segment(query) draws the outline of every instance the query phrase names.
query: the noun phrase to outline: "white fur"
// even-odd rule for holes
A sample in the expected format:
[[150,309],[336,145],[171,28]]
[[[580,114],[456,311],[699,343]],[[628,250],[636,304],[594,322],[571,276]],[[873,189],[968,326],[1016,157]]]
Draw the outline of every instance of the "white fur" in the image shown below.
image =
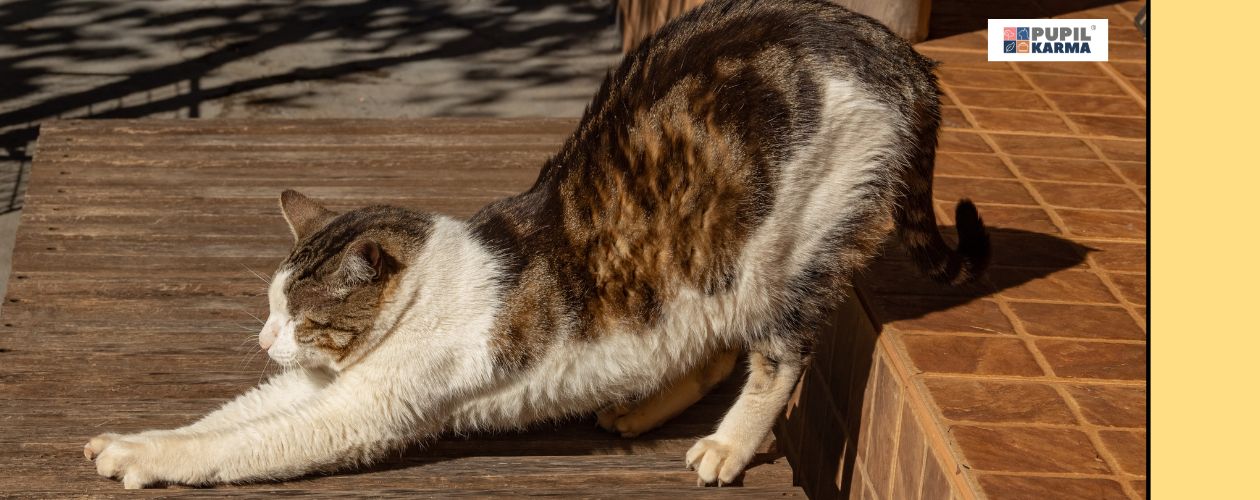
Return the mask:
[[[293,368],[187,428],[126,436],[102,435],[86,446],[102,475],[122,478],[128,488],[160,481],[200,484],[295,476],[331,464],[367,460],[389,448],[445,430],[520,427],[539,420],[593,411],[609,400],[652,392],[661,382],[725,345],[740,345],[749,333],[767,327],[785,283],[818,255],[828,232],[845,229],[843,214],[875,194],[854,189],[886,167],[873,161],[888,151],[902,119],[848,82],[837,80],[827,85],[821,132],[785,166],[772,212],[744,247],[732,290],[715,296],[684,288],[664,307],[655,332],[614,332],[589,342],[565,342],[572,332],[555,332],[555,344],[523,374],[508,378],[496,373],[490,334],[503,292],[495,280],[503,273],[497,259],[473,239],[462,222],[438,217],[423,251],[409,264],[376,323],[349,358],[325,363],[296,341],[282,288],[288,271],[280,270],[269,294],[271,314],[260,338],[271,357]],[[783,405],[800,371],[797,365],[753,374],[748,387],[714,434],[698,442],[687,457],[705,482],[728,482],[744,468]]]

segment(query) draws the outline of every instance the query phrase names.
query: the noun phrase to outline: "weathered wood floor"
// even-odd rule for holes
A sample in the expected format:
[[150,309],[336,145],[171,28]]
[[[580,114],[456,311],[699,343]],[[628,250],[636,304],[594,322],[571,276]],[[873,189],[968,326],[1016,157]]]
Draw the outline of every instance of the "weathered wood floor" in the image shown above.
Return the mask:
[[[50,123],[43,126],[16,246],[11,284],[0,317],[0,495],[57,498],[122,494],[120,483],[98,477],[80,449],[96,433],[183,425],[274,372],[256,346],[257,319],[266,316],[264,284],[253,272],[270,273],[292,243],[275,201],[281,189],[296,188],[339,209],[370,203],[392,203],[465,217],[487,202],[528,187],[542,161],[574,126],[572,120],[472,120],[390,121],[86,121]],[[623,440],[598,431],[591,419],[548,426],[532,432],[443,439],[426,449],[403,452],[370,471],[272,484],[201,490],[168,487],[157,494],[254,496],[264,491],[313,492],[335,497],[516,494],[549,494],[569,496],[801,496],[784,459],[751,468],[742,488],[697,488],[681,457],[695,438],[709,431],[727,406],[738,381],[733,381],[665,428],[639,439]]]

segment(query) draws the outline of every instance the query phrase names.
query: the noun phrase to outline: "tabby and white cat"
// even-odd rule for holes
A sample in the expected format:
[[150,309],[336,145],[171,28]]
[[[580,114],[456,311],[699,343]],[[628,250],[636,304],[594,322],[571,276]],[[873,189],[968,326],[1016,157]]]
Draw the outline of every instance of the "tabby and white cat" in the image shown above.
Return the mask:
[[270,313],[259,342],[287,370],[186,428],[94,437],[84,448],[102,476],[120,479],[128,489],[162,482],[198,485],[279,479],[364,464],[404,445],[448,432],[522,428],[536,422],[582,415],[637,400],[732,348],[748,350],[750,374],[740,396],[712,434],[699,440],[684,457],[705,484],[732,483],[743,470],[783,409],[809,355],[814,336],[850,280],[893,229],[925,271],[940,281],[959,283],[979,275],[988,260],[988,236],[973,205],[964,200],[957,205],[958,249],[951,249],[938,232],[931,197],[938,117],[938,90],[930,62],[877,22],[824,1],[717,1],[707,3],[663,28],[608,76],[578,126],[527,192],[491,204],[467,221],[384,205],[335,214],[294,191],[283,192],[280,204],[297,242],[269,286]]

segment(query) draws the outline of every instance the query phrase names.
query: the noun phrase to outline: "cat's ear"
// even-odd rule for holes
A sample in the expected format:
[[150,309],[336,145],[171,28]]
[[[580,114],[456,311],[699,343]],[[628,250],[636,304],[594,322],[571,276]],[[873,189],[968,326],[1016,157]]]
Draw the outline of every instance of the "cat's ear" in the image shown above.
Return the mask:
[[323,227],[335,214],[309,198],[294,190],[286,190],[280,194],[280,205],[285,219],[288,223],[296,241],[300,241],[304,237],[314,231]]
[[384,253],[378,242],[368,239],[362,239],[350,244],[345,251],[342,263],[342,269],[347,281],[351,284],[363,284],[373,281],[382,275],[385,257]]

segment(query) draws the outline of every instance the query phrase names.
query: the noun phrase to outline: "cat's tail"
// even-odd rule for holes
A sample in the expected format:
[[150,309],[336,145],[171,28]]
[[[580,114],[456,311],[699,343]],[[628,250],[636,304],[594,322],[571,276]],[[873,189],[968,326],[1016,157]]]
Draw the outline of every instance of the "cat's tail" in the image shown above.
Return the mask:
[[960,200],[955,209],[955,221],[958,239],[957,248],[951,248],[942,236],[937,226],[931,195],[931,171],[929,168],[927,179],[917,179],[918,186],[912,186],[903,205],[898,212],[899,235],[904,244],[920,269],[935,281],[957,285],[967,283],[981,276],[989,264],[991,252],[989,234],[974,204],[968,198]]
[[958,240],[957,248],[951,248],[941,234],[937,224],[932,193],[939,123],[939,89],[931,70],[934,63],[926,58],[920,57],[931,98],[921,100],[916,111],[918,119],[916,151],[912,158],[910,168],[905,171],[904,197],[895,215],[900,238],[922,272],[939,282],[957,285],[972,281],[980,277],[988,266],[991,255],[989,234],[974,204],[964,197],[956,206],[954,218]]

